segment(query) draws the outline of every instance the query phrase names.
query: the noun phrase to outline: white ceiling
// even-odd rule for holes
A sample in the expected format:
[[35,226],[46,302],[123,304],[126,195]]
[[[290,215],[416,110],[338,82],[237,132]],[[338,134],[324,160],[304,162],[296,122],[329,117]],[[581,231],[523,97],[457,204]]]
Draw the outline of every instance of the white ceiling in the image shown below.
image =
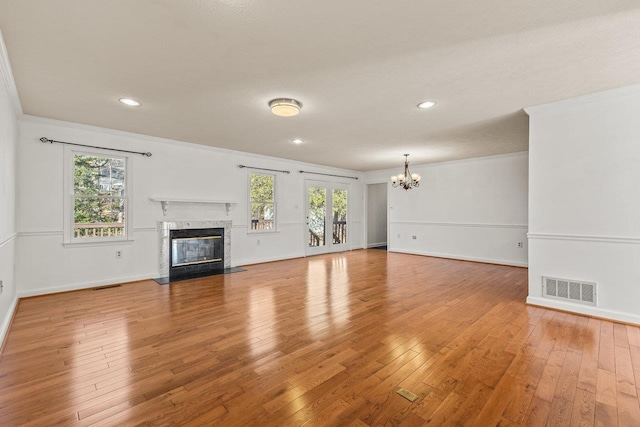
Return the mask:
[[[5,40],[24,113],[34,115],[225,148],[365,171],[400,166],[405,152],[415,164],[528,150],[528,118],[521,108],[640,82],[640,2],[633,0],[463,0],[321,0],[209,0],[178,1],[170,0],[0,0],[0,27]],[[276,117],[269,112],[267,101],[279,97],[293,97],[304,103],[300,115],[290,118]],[[125,107],[117,101],[122,96],[140,100],[142,107]],[[437,100],[437,107],[419,111],[415,105],[424,100]],[[305,144],[291,145],[292,138],[304,138]]]

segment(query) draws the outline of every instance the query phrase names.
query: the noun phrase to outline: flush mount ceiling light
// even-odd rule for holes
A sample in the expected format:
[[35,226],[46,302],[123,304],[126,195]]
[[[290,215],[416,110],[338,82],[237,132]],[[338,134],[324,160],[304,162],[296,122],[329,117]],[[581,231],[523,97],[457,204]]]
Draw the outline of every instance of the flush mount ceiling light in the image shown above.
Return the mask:
[[395,187],[400,187],[406,190],[410,189],[414,187],[418,187],[421,177],[418,173],[411,174],[409,170],[409,165],[408,158],[409,154],[404,154],[405,160],[404,173],[402,174],[391,176],[392,186]]
[[297,139],[293,139],[291,142],[295,144],[301,144],[305,141],[299,138],[295,138]]
[[130,98],[120,98],[119,101],[124,104],[130,106],[139,106],[141,105],[140,102]]
[[298,114],[302,105],[300,102],[294,99],[279,98],[279,99],[270,100],[269,105],[273,114],[283,117],[287,117],[294,116]]
[[436,105],[436,102],[432,101],[425,101],[417,105],[418,108],[423,109],[427,109],[432,107]]

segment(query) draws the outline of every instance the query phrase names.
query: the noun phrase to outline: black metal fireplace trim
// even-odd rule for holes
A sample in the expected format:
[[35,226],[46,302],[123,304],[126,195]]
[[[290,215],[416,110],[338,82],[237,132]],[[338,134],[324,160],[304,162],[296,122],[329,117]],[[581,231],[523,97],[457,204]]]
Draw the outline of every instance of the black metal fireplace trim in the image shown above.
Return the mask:
[[[185,278],[205,277],[212,274],[220,270],[224,270],[224,228],[220,227],[214,228],[204,228],[176,229],[170,230],[169,241],[169,277],[171,281],[175,281]],[[173,254],[173,239],[207,237],[213,237],[211,236],[221,237],[217,245],[219,252],[219,261],[188,265],[176,266],[172,266]]]
[[[171,279],[168,277],[163,277],[154,279],[158,284],[162,285],[166,285],[171,283],[176,282],[198,278],[202,278],[204,276],[197,276],[192,277],[182,277],[175,279]],[[246,270],[241,268],[235,267],[226,268],[219,270],[214,271],[210,273],[204,277],[213,276],[227,274],[246,271]]]

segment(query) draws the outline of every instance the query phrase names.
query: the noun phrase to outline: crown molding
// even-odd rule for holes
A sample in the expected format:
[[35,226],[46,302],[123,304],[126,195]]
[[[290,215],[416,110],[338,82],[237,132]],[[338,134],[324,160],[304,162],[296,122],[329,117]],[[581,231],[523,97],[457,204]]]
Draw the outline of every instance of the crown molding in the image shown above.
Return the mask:
[[640,84],[634,85],[626,86],[593,93],[560,100],[548,103],[523,108],[523,111],[530,116],[540,114],[558,111],[563,111],[567,109],[574,108],[593,103],[640,93]]
[[10,99],[16,117],[19,118],[23,116],[23,112],[16,86],[5,43],[1,31],[0,32],[0,73]]
[[20,122],[54,126],[67,129],[72,129],[109,135],[116,137],[130,139],[137,142],[149,142],[196,149],[211,152],[239,156],[245,161],[252,159],[273,162],[277,162],[283,168],[308,168],[313,167],[324,173],[348,173],[355,174],[360,180],[364,176],[364,172],[355,170],[339,168],[324,165],[305,162],[272,156],[240,151],[194,143],[119,130],[43,117],[25,114],[20,117]]
[[[412,170],[420,168],[421,170],[429,168],[442,167],[459,164],[476,163],[486,161],[497,160],[507,158],[526,157],[529,155],[529,151],[516,151],[516,152],[468,158],[429,163],[413,164],[410,165]],[[399,163],[398,167],[370,171],[364,172],[365,175],[365,184],[386,183],[389,177],[376,181],[378,177],[377,175],[395,175],[402,166],[404,165]],[[371,179],[373,181],[366,181],[367,179]]]

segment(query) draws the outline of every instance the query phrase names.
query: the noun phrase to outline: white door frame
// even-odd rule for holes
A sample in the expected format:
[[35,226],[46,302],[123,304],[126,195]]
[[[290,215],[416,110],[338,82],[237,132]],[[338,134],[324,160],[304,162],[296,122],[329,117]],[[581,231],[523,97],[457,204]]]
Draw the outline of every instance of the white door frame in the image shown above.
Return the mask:
[[[364,205],[365,209],[364,224],[363,236],[365,241],[365,248],[370,248],[372,243],[369,241],[368,235],[370,222],[369,221],[369,217],[370,213],[368,208],[369,204],[369,189],[371,185],[376,185],[383,184],[386,186],[386,190],[385,197],[386,197],[385,204],[386,222],[385,220],[386,234],[385,239],[387,247],[388,247],[390,240],[389,219],[390,215],[389,204],[389,185],[385,180],[380,182],[369,182],[365,183],[364,188]],[[372,242],[377,243],[379,242]]]
[[[303,231],[304,240],[305,256],[309,256],[327,253],[345,251],[350,249],[351,237],[350,192],[351,194],[350,184],[346,183],[306,179],[304,189],[304,233]],[[309,246],[309,230],[308,226],[309,206],[309,187],[318,187],[326,189],[325,220],[325,245],[316,247]],[[333,216],[332,199],[332,190],[337,189],[347,190],[347,239],[345,244],[334,244],[332,236],[332,220]]]

